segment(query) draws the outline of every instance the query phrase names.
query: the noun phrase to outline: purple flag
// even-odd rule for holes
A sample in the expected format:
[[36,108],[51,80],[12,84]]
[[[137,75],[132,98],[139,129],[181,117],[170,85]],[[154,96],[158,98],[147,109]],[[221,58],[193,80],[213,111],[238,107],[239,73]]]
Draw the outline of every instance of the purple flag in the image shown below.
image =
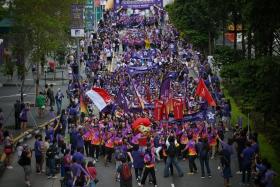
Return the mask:
[[160,93],[159,97],[161,98],[162,96],[166,98],[169,96],[170,86],[171,81],[172,79],[176,79],[178,75],[177,72],[169,72],[165,77],[162,82],[162,83],[160,87]]
[[116,103],[119,107],[123,109],[126,114],[129,110],[128,103],[128,99],[125,97],[123,87],[121,86],[116,99]]

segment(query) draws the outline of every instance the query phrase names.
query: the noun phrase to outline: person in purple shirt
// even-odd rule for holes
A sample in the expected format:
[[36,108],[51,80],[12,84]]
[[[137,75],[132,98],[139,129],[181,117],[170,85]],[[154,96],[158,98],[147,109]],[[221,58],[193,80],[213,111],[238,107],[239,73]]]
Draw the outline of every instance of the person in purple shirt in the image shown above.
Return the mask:
[[267,170],[265,174],[263,184],[265,184],[265,187],[273,187],[273,179],[276,175],[277,177],[277,173],[271,169],[271,164],[269,163],[265,164],[267,165]]
[[77,141],[76,140],[77,145],[77,149],[80,149],[82,154],[83,152],[84,154],[84,143],[83,134],[83,130],[80,128],[78,131],[76,139]]
[[74,186],[77,180],[81,174],[82,170],[81,172],[81,165],[77,162],[76,158],[73,157],[72,159],[72,163],[73,162],[71,166],[71,170],[73,178],[73,186]]
[[42,171],[43,160],[42,145],[42,137],[41,135],[37,135],[35,136],[36,140],[34,144],[34,148],[36,161],[36,171],[39,175]]
[[[253,149],[252,148],[250,143],[248,142],[246,143],[246,147],[243,151],[241,155],[242,159],[242,183],[244,184],[248,183],[248,184],[250,183],[251,175],[251,168],[252,162],[254,158],[254,154],[255,154]],[[246,176],[246,172],[247,174],[247,180],[245,180]]]
[[79,147],[81,148],[77,148],[77,153],[76,151],[73,155],[73,159],[75,159],[77,163],[81,164],[82,163],[84,162],[84,156],[82,152],[84,148],[82,147],[83,148]]
[[258,155],[259,153],[259,144],[257,142],[255,137],[254,136],[251,140],[251,144],[252,142],[251,147],[254,151],[255,155]]
[[135,170],[135,174],[137,182],[140,182],[141,176],[143,171],[144,165],[144,154],[139,150],[139,146],[137,145],[135,145],[131,154],[132,154],[134,170]]
[[25,131],[27,125],[28,119],[27,112],[28,112],[30,108],[28,103],[26,104],[22,104],[21,108],[22,107],[19,117],[21,122],[21,130],[24,131]]

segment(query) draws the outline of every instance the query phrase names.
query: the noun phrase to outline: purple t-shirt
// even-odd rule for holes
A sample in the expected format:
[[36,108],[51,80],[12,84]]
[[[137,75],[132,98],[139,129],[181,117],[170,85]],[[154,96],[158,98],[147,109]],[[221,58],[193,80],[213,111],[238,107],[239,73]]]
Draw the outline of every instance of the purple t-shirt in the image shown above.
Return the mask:
[[71,170],[73,174],[74,178],[76,175],[76,177],[80,176],[81,172],[81,165],[77,163],[73,163],[71,166]]

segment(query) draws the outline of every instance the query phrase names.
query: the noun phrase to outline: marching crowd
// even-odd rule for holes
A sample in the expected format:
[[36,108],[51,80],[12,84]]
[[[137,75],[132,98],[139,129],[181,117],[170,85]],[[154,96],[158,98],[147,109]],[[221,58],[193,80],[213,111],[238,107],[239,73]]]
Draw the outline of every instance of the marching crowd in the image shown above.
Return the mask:
[[[40,114],[48,104],[52,110],[55,102],[57,106],[57,113],[61,116],[51,124],[45,127],[44,135],[36,135],[36,140],[33,147],[23,144],[17,144],[18,164],[24,168],[26,184],[30,187],[31,159],[34,154],[36,161],[36,170],[37,174],[46,173],[49,179],[56,178],[56,174],[60,171],[62,185],[66,187],[79,186],[88,186],[93,187],[98,185],[98,172],[95,167],[96,162],[104,161],[104,167],[115,162],[115,178],[121,187],[133,187],[132,173],[134,169],[137,185],[144,186],[147,181],[157,187],[156,168],[158,163],[165,162],[165,167],[162,176],[167,177],[174,175],[174,166],[179,177],[183,177],[185,173],[179,163],[188,162],[189,168],[188,175],[194,175],[200,173],[202,179],[206,177],[211,178],[212,172],[208,162],[219,157],[221,173],[224,179],[224,186],[229,186],[233,172],[231,168],[232,155],[237,153],[239,168],[236,174],[242,174],[241,185],[249,185],[253,183],[260,187],[272,187],[273,178],[276,174],[271,168],[270,162],[260,156],[258,140],[258,135],[242,128],[242,124],[231,125],[230,121],[231,113],[230,101],[226,100],[220,87],[219,78],[213,74],[209,65],[202,55],[189,44],[179,39],[179,34],[173,26],[168,23],[166,13],[160,9],[154,9],[150,18],[134,15],[128,16],[124,10],[117,12],[110,11],[105,13],[104,20],[100,22],[98,32],[85,41],[83,52],[79,61],[69,60],[69,64],[72,68],[72,75],[65,97],[69,98],[69,105],[66,109],[61,107],[62,101],[66,99],[59,88],[55,97],[51,86],[35,100]],[[112,102],[103,110],[96,114],[93,109],[94,102],[84,94],[93,87],[99,87],[108,91],[112,97]],[[215,99],[216,106],[209,106],[205,100],[195,95],[199,77],[203,80]],[[172,101],[179,98],[182,103],[183,116],[178,119]],[[155,115],[154,103],[158,98],[165,103],[159,119]],[[7,150],[11,144],[9,133],[5,132],[2,139]],[[78,67],[84,67],[86,77],[80,77]],[[171,77],[168,90],[164,88],[163,82]],[[201,112],[208,114],[203,117],[194,117]],[[82,104],[86,104],[86,110],[82,110]],[[21,122],[25,122],[20,116]],[[7,156],[11,153],[6,151]]]

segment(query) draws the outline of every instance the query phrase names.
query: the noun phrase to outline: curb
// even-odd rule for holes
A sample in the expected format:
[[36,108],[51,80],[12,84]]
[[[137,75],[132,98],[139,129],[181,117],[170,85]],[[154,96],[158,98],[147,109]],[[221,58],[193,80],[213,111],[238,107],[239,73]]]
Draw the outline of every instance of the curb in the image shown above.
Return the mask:
[[[18,83],[2,83],[4,84],[0,84],[0,88],[3,87],[16,87],[21,85]],[[64,83],[65,84],[67,83],[66,80],[60,80],[60,81],[61,82],[57,83],[55,83],[59,81],[56,80],[47,80],[50,82],[47,84],[59,85],[63,85],[63,83],[61,81],[62,81],[66,81]],[[31,86],[29,87],[34,86],[36,85],[34,84],[27,83],[29,84],[24,84],[24,86]],[[40,86],[44,86],[44,84],[40,84]],[[52,82],[49,81],[54,81]]]

